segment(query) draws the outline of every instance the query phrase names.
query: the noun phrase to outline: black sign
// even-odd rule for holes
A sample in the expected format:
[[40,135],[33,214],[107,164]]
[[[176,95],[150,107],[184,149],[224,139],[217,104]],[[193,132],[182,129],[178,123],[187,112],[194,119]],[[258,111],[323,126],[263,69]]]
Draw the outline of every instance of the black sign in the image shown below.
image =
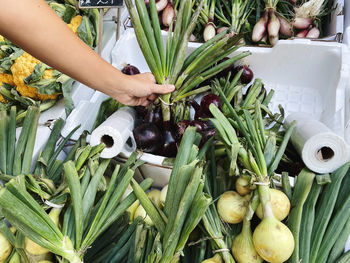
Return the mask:
[[123,6],[123,0],[79,0],[79,7],[82,8],[99,8],[115,7],[119,7]]

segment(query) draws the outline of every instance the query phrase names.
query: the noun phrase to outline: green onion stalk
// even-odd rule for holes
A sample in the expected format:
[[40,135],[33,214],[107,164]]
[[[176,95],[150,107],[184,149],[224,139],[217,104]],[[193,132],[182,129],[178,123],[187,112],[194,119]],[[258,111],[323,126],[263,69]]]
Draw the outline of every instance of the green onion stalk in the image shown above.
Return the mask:
[[215,16],[224,26],[217,31],[220,32],[228,28],[232,29],[232,35],[241,34],[242,29],[254,8],[254,1],[249,1],[237,0],[231,1],[219,0],[216,5]]
[[221,257],[225,263],[233,263],[235,262],[231,254],[230,254],[227,242],[225,242],[225,238],[224,234],[228,235],[227,234],[217,212],[214,204],[211,204],[211,205],[206,211],[202,219],[202,223],[201,226],[204,230],[204,232],[208,234],[212,239],[210,241],[215,249],[216,250],[221,251],[217,253],[220,253]]
[[[33,151],[37,131],[39,115],[39,108],[30,106],[24,120],[22,130],[17,142],[15,137],[16,127],[16,110],[13,106],[8,116],[5,111],[0,111],[1,120],[0,133],[0,178],[6,182],[5,187],[0,189],[0,213],[19,231],[16,238],[7,233],[10,241],[26,237],[40,247],[62,258],[63,262],[82,262],[85,252],[95,240],[125,213],[128,208],[136,201],[136,196],[132,192],[121,202],[122,197],[134,174],[135,169],[144,162],[136,159],[136,153],[132,154],[123,168],[116,164],[108,184],[106,185],[105,173],[110,165],[111,159],[99,161],[99,154],[104,148],[104,144],[92,147],[86,144],[85,135],[74,145],[63,162],[56,159],[76,129],[57,145],[60,132],[64,125],[64,121],[60,119],[56,121],[47,143],[39,156],[33,172],[31,168],[33,161]],[[59,213],[64,207],[62,230],[58,229],[57,219],[59,215],[55,210],[51,210],[52,206],[60,206]],[[145,192],[152,184],[152,180],[146,179],[138,186]],[[26,258],[17,242],[11,242],[22,259]],[[51,218],[54,213],[56,220]],[[34,250],[30,249],[31,255]]]
[[162,102],[163,121],[168,122],[171,120],[173,107],[175,102],[185,98],[197,94],[193,90],[204,81],[211,78],[237,61],[249,55],[251,52],[242,52],[237,54],[225,62],[217,63],[223,58],[229,55],[235,51],[241,46],[238,43],[241,37],[239,36],[232,38],[227,34],[229,30],[217,35],[198,48],[190,55],[186,59],[186,53],[189,40],[192,33],[195,28],[204,4],[204,0],[200,0],[195,10],[192,14],[193,0],[188,0],[180,1],[178,8],[176,10],[176,23],[170,26],[165,45],[163,42],[162,35],[157,12],[155,0],[149,0],[149,6],[150,16],[143,0],[136,0],[134,5],[132,0],[125,0],[134,28],[136,36],[142,52],[151,71],[159,84],[171,84],[175,85],[175,91],[171,94],[162,95],[159,100]]
[[170,179],[163,212],[159,210],[140,187],[135,180],[131,180],[131,185],[142,206],[146,211],[153,222],[160,236],[157,245],[161,247],[161,253],[152,253],[151,257],[157,257],[157,260],[149,262],[159,262],[163,263],[174,262],[178,262],[182,254],[190,234],[198,225],[211,202],[212,198],[203,192],[204,186],[204,171],[203,173],[204,164],[201,160],[206,152],[199,151],[197,145],[200,140],[195,127],[190,127],[186,129],[180,145],[179,152],[176,158]]

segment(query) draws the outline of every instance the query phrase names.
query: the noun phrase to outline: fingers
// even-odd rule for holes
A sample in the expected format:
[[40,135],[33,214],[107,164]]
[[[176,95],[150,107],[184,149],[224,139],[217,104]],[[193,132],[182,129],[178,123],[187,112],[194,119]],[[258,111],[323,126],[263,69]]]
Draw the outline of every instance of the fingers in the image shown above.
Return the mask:
[[146,98],[148,99],[146,100],[150,101],[154,101],[157,97],[157,95],[156,94],[152,94]]
[[147,79],[148,80],[153,83],[156,83],[156,80],[153,74],[148,72],[146,73],[141,74],[144,75]]
[[[163,85],[159,85],[155,84],[157,85],[153,85],[151,91],[152,93],[161,94],[166,94],[171,92],[174,91],[175,87],[174,85],[165,84]],[[156,81],[154,75],[150,73],[145,73],[145,75],[148,79],[154,83],[156,83]]]
[[174,85],[165,84],[163,85],[153,85],[151,89],[152,93],[161,94],[166,94],[174,91],[175,87]]
[[140,98],[136,99],[135,107],[136,106],[143,106],[148,107],[150,103],[151,102],[146,99],[148,98]]

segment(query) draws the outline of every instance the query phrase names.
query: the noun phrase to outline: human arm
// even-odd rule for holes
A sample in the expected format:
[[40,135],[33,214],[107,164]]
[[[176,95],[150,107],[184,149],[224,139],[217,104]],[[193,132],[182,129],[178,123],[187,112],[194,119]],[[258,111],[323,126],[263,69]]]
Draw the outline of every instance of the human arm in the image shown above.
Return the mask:
[[20,2],[11,0],[0,0],[0,34],[4,36],[41,61],[80,82],[92,88],[100,91],[127,105],[148,105],[148,99],[152,100],[157,96],[154,94],[164,94],[172,91],[174,87],[167,85],[156,85],[155,80],[152,74],[148,73],[131,76],[125,75],[105,61],[71,31],[68,27],[45,2],[44,0],[21,0]]

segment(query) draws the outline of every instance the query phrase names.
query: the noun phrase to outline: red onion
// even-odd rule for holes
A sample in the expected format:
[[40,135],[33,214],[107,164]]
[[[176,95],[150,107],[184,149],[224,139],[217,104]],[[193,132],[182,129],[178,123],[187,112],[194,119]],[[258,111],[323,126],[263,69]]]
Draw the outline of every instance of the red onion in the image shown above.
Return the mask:
[[268,12],[269,11],[265,10],[263,15],[255,25],[253,29],[252,36],[252,41],[254,42],[258,42],[262,39],[265,34],[267,29],[268,17]]
[[[230,28],[224,26],[219,28],[218,28],[216,33],[219,34],[224,31]],[[236,35],[232,30],[229,35],[229,37],[234,37]],[[241,40],[243,39],[244,41],[243,37],[238,44],[242,44]]]
[[196,42],[197,40],[196,36],[193,34],[191,34],[189,41],[192,42]]
[[292,24],[296,29],[307,29],[311,24],[313,22],[311,18],[301,18],[297,17],[293,19]]
[[219,34],[224,31],[228,29],[228,27],[224,26],[217,29],[217,34]]
[[129,75],[135,75],[140,73],[139,69],[136,67],[132,65],[128,64],[120,71],[123,73]]
[[248,67],[250,66],[245,65],[243,66],[238,66],[237,68],[237,72],[241,70],[242,68],[243,70],[242,74],[240,78],[240,79],[242,83],[242,84],[246,84],[250,83],[254,76],[253,71]]
[[203,124],[205,123],[199,120],[194,120],[190,122],[189,125],[190,126],[196,127],[197,128],[197,132],[199,132],[203,131],[205,125]]
[[147,108],[143,106],[135,106],[134,109],[135,109],[138,116],[139,117],[143,119],[146,115],[148,112]]
[[149,123],[145,123],[135,128],[133,132],[134,136],[137,146],[137,148],[145,152],[153,153],[159,149],[163,144],[163,140],[162,135],[158,128],[155,124]]
[[163,125],[163,135],[164,143],[157,153],[158,154],[162,156],[169,157],[175,157],[177,153],[176,137],[175,133],[175,129],[171,123],[169,122],[164,122]]
[[183,120],[176,123],[176,135],[178,136],[176,136],[179,141],[180,141],[187,127],[191,125],[189,124],[192,123],[188,120]]
[[168,3],[165,9],[163,10],[162,15],[162,24],[167,27],[169,27],[172,21],[174,20],[175,16],[175,12],[173,7],[171,3]]
[[221,102],[220,97],[214,94],[206,94],[202,99],[200,104],[201,110],[204,114],[208,116],[212,116],[212,115],[209,109],[210,104],[212,104],[212,103],[219,108],[221,108]]
[[292,26],[290,22],[284,18],[278,15],[277,16],[278,18],[280,23],[280,27],[279,32],[283,35],[289,37],[291,37],[293,34]]
[[320,32],[318,28],[316,27],[312,27],[314,28],[311,28],[308,32],[306,36],[308,38],[316,39],[320,36]]
[[156,1],[156,8],[158,12],[162,11],[167,5],[168,4],[168,0],[158,0],[160,1]]
[[144,122],[151,123],[152,123],[158,126],[159,129],[160,127],[161,129],[163,120],[162,115],[162,111],[160,106],[155,106],[153,105],[152,107],[145,116],[144,118]]
[[301,31],[296,35],[296,37],[305,38],[307,36],[308,32],[308,30],[306,29]]

